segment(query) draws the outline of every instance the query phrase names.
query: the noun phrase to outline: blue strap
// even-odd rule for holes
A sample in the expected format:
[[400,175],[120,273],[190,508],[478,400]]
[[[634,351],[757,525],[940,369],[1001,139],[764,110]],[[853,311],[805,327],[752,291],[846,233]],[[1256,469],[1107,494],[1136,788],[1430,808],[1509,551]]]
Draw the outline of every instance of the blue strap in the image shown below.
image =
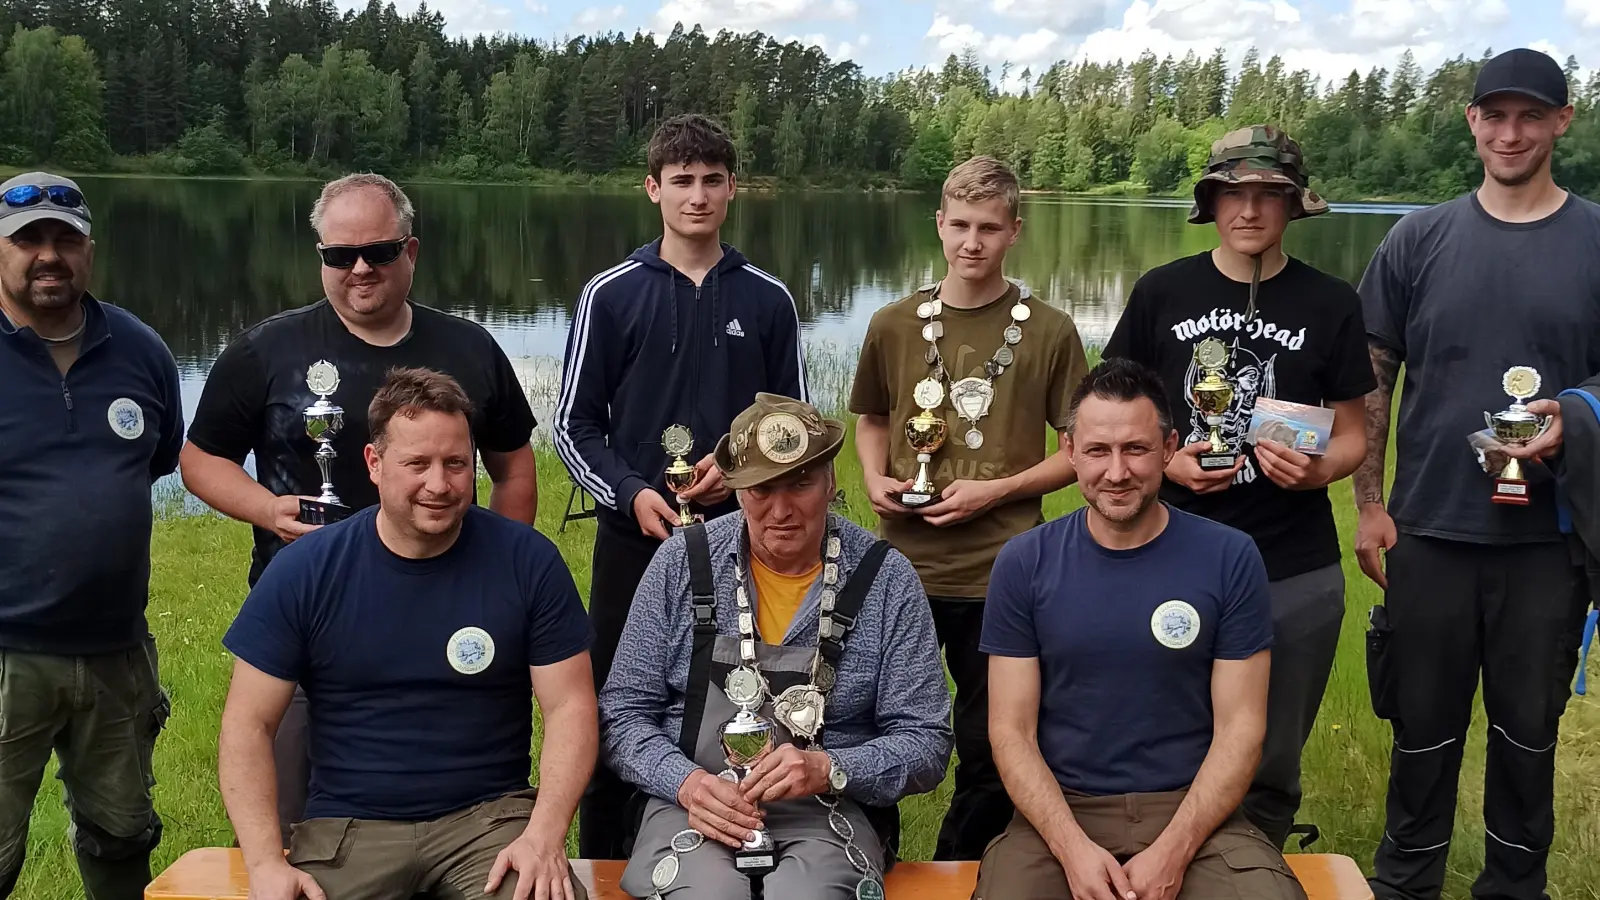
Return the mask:
[[1596,635],[1597,624],[1600,620],[1600,606],[1589,611],[1584,628],[1575,693],[1580,696],[1586,695],[1586,682],[1588,657]]

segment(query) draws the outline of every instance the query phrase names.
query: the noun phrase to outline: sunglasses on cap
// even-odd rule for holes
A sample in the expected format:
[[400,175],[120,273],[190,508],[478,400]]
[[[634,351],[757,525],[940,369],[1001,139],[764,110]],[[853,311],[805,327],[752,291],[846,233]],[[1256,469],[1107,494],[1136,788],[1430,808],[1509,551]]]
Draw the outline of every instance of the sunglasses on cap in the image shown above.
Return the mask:
[[354,266],[358,258],[366,261],[369,266],[378,267],[387,265],[396,261],[404,251],[410,239],[409,235],[396,240],[372,243],[363,245],[331,245],[317,244],[317,250],[325,266],[337,269],[348,269]]
[[35,206],[47,200],[54,206],[77,211],[85,209],[85,198],[79,190],[65,185],[19,185],[4,192],[0,197],[7,206],[14,208],[25,208]]

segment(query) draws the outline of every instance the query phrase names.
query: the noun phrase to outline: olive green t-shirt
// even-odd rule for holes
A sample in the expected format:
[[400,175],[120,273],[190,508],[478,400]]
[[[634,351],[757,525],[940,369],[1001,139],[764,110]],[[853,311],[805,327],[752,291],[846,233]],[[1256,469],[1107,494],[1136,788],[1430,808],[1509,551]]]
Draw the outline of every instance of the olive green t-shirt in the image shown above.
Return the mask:
[[[1049,430],[1064,428],[1073,390],[1087,372],[1087,361],[1077,330],[1070,317],[1034,296],[1027,302],[1032,316],[1022,324],[1022,340],[1012,347],[1014,361],[994,382],[995,395],[989,413],[977,424],[985,439],[978,450],[968,449],[963,439],[970,425],[956,413],[947,394],[939,410],[949,424],[949,437],[930,463],[931,478],[940,490],[956,479],[991,480],[1015,475],[1043,461],[1057,444]],[[862,349],[850,399],[853,414],[888,416],[891,435],[887,473],[900,480],[914,479],[919,464],[904,432],[905,422],[921,411],[913,400],[913,386],[933,372],[916,307],[933,296],[931,286],[877,311],[872,318]],[[986,593],[991,566],[1006,541],[1043,522],[1041,497],[1011,501],[960,524],[936,529],[919,516],[882,520],[879,534],[912,561],[929,596],[982,599]],[[1014,284],[1003,297],[978,309],[962,310],[945,305],[938,318],[945,328],[939,343],[951,381],[984,376],[984,365],[1001,345],[1020,291]]]

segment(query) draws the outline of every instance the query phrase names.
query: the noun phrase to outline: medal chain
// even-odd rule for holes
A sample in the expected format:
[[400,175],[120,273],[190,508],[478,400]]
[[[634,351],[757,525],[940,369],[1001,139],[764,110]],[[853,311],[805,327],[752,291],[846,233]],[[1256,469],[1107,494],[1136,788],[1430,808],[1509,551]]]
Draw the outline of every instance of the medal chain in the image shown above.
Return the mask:
[[[981,433],[976,426],[988,413],[987,407],[975,416],[969,416],[954,399],[956,381],[946,367],[938,342],[942,334],[942,325],[938,318],[942,308],[940,297],[942,281],[934,285],[931,299],[919,305],[918,316],[926,321],[923,327],[923,337],[929,342],[928,363],[931,368],[931,377],[950,386],[951,401],[958,414],[970,427],[968,442],[969,448],[974,449],[981,445]],[[985,376],[982,381],[989,391],[991,404],[994,383],[1014,361],[1014,352],[1011,347],[1020,343],[1022,336],[1022,323],[1032,316],[1026,302],[1031,298],[1031,290],[1019,280],[1006,279],[1020,290],[1018,301],[1011,308],[1011,322],[1004,330],[1001,344],[984,364]]]

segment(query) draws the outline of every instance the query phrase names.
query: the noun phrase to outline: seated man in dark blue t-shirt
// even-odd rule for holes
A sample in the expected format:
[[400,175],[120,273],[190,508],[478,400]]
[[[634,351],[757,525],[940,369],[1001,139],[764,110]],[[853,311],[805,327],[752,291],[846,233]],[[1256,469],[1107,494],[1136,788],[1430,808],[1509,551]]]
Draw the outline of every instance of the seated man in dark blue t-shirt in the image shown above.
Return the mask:
[[[251,897],[259,900],[405,898],[420,893],[444,898],[583,897],[565,857],[565,836],[598,752],[597,711],[588,653],[589,625],[569,573],[553,544],[529,527],[472,505],[475,469],[466,395],[450,377],[423,368],[395,370],[371,402],[367,462],[380,504],[295,541],[268,566],[223,641],[237,659],[222,722],[219,767],[223,797],[250,872]],[[287,859],[282,853],[276,806],[272,737],[298,683],[309,697],[311,782],[305,822],[296,825]],[[532,680],[547,736],[540,759],[538,792],[529,789]]]
[[1256,769],[1264,736],[1272,625],[1265,567],[1250,537],[1231,528],[1170,508],[1158,500],[1164,470],[1178,446],[1160,376],[1137,363],[1115,358],[1095,368],[1075,390],[1068,417],[1069,449],[1087,507],[1010,540],[997,559],[990,581],[981,645],[990,658],[990,736],[998,769],[1018,812],[1004,834],[987,849],[980,868],[976,900],[1211,900],[1223,896],[1259,900],[1304,900],[1305,895],[1277,848],[1238,811]]

